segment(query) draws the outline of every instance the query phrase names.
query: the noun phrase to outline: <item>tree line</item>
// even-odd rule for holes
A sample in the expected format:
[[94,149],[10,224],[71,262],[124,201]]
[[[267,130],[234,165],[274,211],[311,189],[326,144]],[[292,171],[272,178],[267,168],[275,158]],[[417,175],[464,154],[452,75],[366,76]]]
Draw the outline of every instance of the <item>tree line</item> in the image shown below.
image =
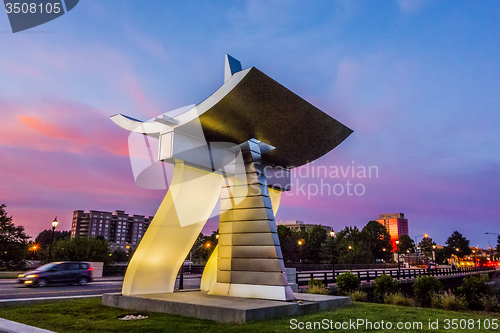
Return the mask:
[[[391,238],[385,227],[376,221],[370,221],[360,230],[356,227],[347,226],[342,230],[334,234],[328,232],[321,226],[316,226],[308,231],[304,228],[296,231],[283,226],[278,226],[277,230],[285,263],[311,263],[368,264],[383,260],[391,261],[393,257],[392,252],[413,253],[416,247],[412,239],[408,236],[401,236],[397,247],[391,242]],[[15,226],[12,220],[12,216],[8,216],[5,203],[0,208],[0,268],[7,269],[23,269],[25,260],[40,260],[48,263],[50,246],[52,239],[52,230],[44,230],[32,242],[22,226]],[[134,248],[130,247],[127,251],[120,249],[113,249],[104,237],[81,237],[71,238],[70,231],[54,231],[51,255],[51,261],[100,261],[106,264],[129,261],[134,253]],[[446,241],[446,245],[443,249],[433,248],[436,244],[430,237],[424,237],[418,245],[427,257],[431,257],[433,250],[436,257],[436,262],[440,263],[453,255],[460,257],[471,255],[470,242],[459,231],[455,231]],[[199,235],[186,259],[191,261],[195,264],[203,264],[207,261],[218,242],[218,235],[216,231],[209,235]],[[500,254],[500,235],[496,252]]]

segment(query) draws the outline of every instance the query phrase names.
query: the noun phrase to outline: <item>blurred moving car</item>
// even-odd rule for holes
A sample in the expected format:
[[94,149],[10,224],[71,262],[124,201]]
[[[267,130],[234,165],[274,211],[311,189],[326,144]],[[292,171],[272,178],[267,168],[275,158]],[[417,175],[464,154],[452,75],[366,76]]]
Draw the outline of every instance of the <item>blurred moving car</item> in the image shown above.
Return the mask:
[[437,264],[430,262],[426,265],[427,272],[428,271],[433,271],[437,270]]
[[79,285],[86,285],[87,283],[92,281],[92,273],[93,269],[88,262],[54,262],[38,267],[37,269],[18,275],[18,281],[20,284],[44,287],[53,283],[76,283]]

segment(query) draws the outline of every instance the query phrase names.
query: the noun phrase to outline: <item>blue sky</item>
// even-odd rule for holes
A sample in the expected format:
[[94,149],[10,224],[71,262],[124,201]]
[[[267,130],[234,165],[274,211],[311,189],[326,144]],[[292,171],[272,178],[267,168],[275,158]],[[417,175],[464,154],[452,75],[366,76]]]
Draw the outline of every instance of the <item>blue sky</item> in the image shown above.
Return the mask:
[[[121,113],[141,119],[148,119],[163,112],[201,102],[223,83],[225,53],[230,54],[242,62],[244,68],[254,66],[355,131],[353,135],[332,152],[316,161],[314,165],[335,166],[378,166],[379,178],[363,179],[326,179],[331,185],[347,182],[362,183],[366,190],[363,196],[315,196],[309,200],[300,195],[284,196],[277,220],[295,219],[330,225],[336,230],[352,225],[362,226],[384,213],[403,212],[409,220],[410,237],[427,233],[441,245],[455,229],[461,232],[476,246],[496,245],[496,237],[486,236],[484,232],[500,232],[500,158],[500,98],[498,92],[500,77],[500,4],[495,1],[302,1],[142,1],[84,0],[66,15],[36,28],[12,35],[6,14],[0,12],[0,113],[0,201],[7,203],[9,213],[34,236],[49,226],[53,216],[58,215],[63,229],[70,229],[72,212],[77,209],[124,210],[130,213],[153,215],[165,192],[138,188],[134,182],[127,152],[127,133],[108,120],[110,115]],[[300,179],[305,183],[319,184],[319,179]],[[212,220],[207,228],[217,227]]]

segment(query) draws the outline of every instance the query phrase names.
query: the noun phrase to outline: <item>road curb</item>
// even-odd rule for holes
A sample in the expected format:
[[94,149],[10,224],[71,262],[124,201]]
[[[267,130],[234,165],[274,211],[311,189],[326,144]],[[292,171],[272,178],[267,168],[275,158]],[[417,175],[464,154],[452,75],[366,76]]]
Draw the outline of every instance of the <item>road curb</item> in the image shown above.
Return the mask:
[[83,295],[61,296],[48,297],[38,298],[24,298],[12,299],[0,300],[0,308],[4,307],[28,304],[40,303],[56,301],[61,301],[73,299],[87,298],[96,297],[102,297],[102,293],[97,295]]

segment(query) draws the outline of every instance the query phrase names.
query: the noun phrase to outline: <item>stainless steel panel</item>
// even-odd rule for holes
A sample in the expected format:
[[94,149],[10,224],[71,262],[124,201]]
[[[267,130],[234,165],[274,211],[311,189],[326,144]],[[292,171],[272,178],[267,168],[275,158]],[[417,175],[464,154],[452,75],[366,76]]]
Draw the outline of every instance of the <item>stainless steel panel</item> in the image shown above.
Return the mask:
[[224,283],[231,283],[231,271],[217,271],[217,282]]
[[220,234],[219,236],[218,243],[223,246],[228,245],[233,245],[233,241],[232,234]]
[[283,286],[286,279],[283,273],[279,272],[259,272],[237,271],[231,271],[231,283],[242,284],[266,285]]
[[219,246],[218,253],[218,258],[231,258],[232,254],[232,246],[229,246],[221,245],[219,241],[218,248]]
[[[220,199],[220,207],[221,211],[223,211],[234,208],[239,208],[237,209],[246,208],[255,208],[266,207],[272,209],[272,205],[270,200],[264,200],[262,196],[251,196],[246,198],[242,200]],[[236,207],[233,207],[233,203],[236,204]]]
[[233,271],[244,271],[265,272],[283,272],[282,267],[280,264],[280,259],[250,259],[232,259],[230,265]]
[[[235,222],[219,222],[219,234],[231,234],[233,231],[233,223]],[[220,236],[219,237],[220,239]]]
[[277,234],[269,233],[245,233],[241,234],[232,234],[232,245],[235,246],[239,245],[268,246],[274,245],[279,247],[279,240]]
[[[258,208],[256,209],[250,209],[232,210],[232,217],[233,221],[252,220],[264,220],[266,219],[270,220],[274,220],[274,215],[272,209],[268,208]],[[223,214],[227,214],[229,211]],[[228,220],[223,220],[226,221]]]
[[277,246],[233,246],[231,253],[233,258],[282,258],[281,248]]
[[232,267],[232,259],[227,259],[219,258],[218,261],[218,270],[223,271],[231,271]]
[[[231,226],[232,232],[236,234],[237,233],[251,233],[249,232],[256,233],[273,233],[277,232],[276,227],[274,221],[264,220],[258,220],[256,221],[241,221],[233,222]],[[219,230],[221,230],[220,228],[219,226]]]

